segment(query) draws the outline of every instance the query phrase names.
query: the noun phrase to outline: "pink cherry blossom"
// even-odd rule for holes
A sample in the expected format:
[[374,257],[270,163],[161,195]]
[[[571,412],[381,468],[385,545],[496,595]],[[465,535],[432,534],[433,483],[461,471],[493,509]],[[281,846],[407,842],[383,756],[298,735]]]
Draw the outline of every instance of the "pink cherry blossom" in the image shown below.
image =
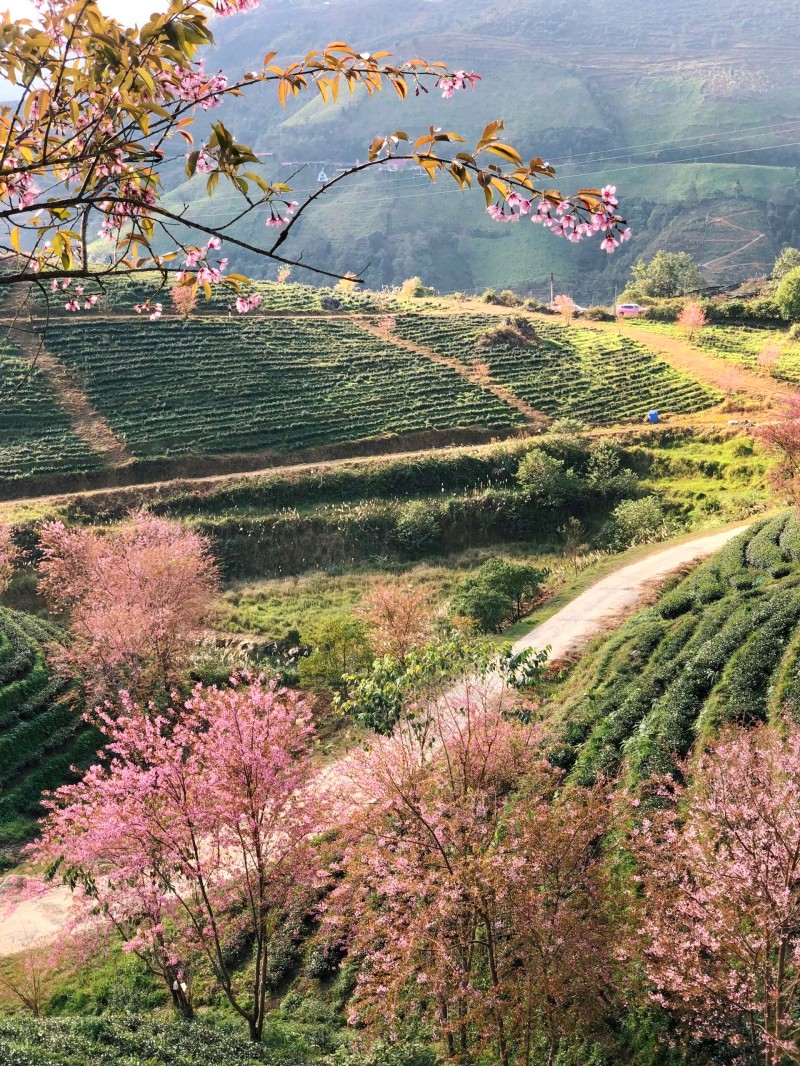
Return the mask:
[[[122,693],[117,716],[103,710],[96,720],[107,741],[107,750],[78,784],[60,788],[48,805],[51,812],[33,854],[44,864],[60,862],[65,870],[79,867],[94,880],[96,899],[77,891],[74,905],[84,925],[116,928],[125,946],[161,977],[170,993],[192,957],[201,955],[220,991],[247,1023],[252,1039],[260,1039],[268,1004],[268,986],[260,966],[254,966],[246,979],[232,973],[228,947],[238,940],[252,943],[255,957],[265,958],[279,923],[291,935],[328,875],[309,841],[317,826],[311,751],[314,734],[309,708],[297,694],[253,677],[239,677],[225,690],[197,686],[186,703],[177,702],[164,714],[139,706]],[[188,1014],[187,1005],[174,998],[176,1008]]]
[[214,11],[221,17],[227,17],[239,13],[244,13],[253,10],[258,7],[260,0],[214,0]]
[[694,765],[680,767],[688,786],[667,782],[657,792],[659,807],[642,821],[633,839],[641,870],[639,916],[632,947],[642,959],[655,1002],[666,1008],[691,1037],[719,1041],[726,1061],[740,1049],[741,1034],[746,1032],[753,1051],[746,1060],[773,1065],[800,1062],[800,1040],[796,1021],[800,998],[800,945],[797,938],[797,917],[800,912],[800,727],[785,716],[778,725],[731,733]]

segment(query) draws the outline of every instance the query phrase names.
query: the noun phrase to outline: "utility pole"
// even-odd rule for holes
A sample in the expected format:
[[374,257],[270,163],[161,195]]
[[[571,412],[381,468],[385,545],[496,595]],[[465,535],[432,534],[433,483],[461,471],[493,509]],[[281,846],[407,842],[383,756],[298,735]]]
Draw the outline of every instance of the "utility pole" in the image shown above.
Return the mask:
[[554,299],[554,274],[555,273],[551,272],[550,281],[550,303],[552,306]]

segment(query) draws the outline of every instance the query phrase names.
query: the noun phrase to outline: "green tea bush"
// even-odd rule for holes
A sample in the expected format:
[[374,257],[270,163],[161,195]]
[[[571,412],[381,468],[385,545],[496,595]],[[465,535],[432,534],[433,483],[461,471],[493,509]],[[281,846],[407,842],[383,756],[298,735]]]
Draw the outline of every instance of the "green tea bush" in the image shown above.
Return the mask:
[[20,612],[0,608],[0,843],[15,844],[30,833],[34,816],[41,814],[40,802],[42,791],[57,787],[73,777],[70,767],[86,768],[96,754],[100,734],[86,726],[65,685],[52,679],[46,664],[44,645],[58,637],[58,627]]
[[289,1041],[280,1030],[266,1033],[264,1042],[260,1044],[247,1041],[238,1029],[219,1021],[212,1023],[197,1018],[190,1024],[159,1020],[151,1015],[124,1014],[90,1018],[28,1019],[0,1016],[0,1062],[5,1066],[83,1066],[95,1062],[104,1066],[213,1066],[247,1066],[252,1063],[267,1066],[296,1066],[321,1060],[317,1050],[297,1030],[293,1030]]
[[[792,513],[759,522],[667,591],[653,608],[648,608],[620,629],[580,667],[581,693],[565,700],[559,710],[550,756],[581,783],[590,783],[600,774],[616,774],[621,763],[632,780],[674,771],[675,761],[690,752],[697,739],[712,737],[728,722],[750,723],[781,712],[786,703],[790,712],[800,714],[800,563],[789,551],[797,532],[797,521]],[[551,697],[558,705],[558,690]]]

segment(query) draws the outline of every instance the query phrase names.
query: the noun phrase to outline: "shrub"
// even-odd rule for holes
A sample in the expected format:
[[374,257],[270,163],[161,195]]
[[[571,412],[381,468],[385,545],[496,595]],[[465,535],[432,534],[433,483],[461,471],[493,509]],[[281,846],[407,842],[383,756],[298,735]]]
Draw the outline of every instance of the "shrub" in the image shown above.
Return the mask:
[[591,321],[610,322],[615,320],[615,315],[605,307],[594,305],[587,308],[582,317]]
[[[685,301],[681,298],[653,300],[647,306],[645,317],[654,321],[669,323],[674,323],[683,310]],[[705,309],[707,304],[703,303],[700,305]]]
[[494,304],[499,306],[514,307],[521,305],[522,299],[515,293],[510,290],[502,290],[499,294],[494,288],[487,288],[481,296],[483,302]]
[[637,478],[631,470],[622,467],[620,453],[613,445],[604,443],[592,450],[587,467],[586,480],[589,487],[600,496],[607,499],[622,499],[636,490]]
[[521,316],[510,316],[503,320],[502,324],[488,329],[481,333],[477,339],[477,346],[486,347],[498,345],[506,345],[512,347],[530,347],[538,345],[538,339],[534,328],[528,319]]
[[615,537],[620,546],[632,546],[644,544],[662,539],[669,534],[669,526],[661,502],[654,494],[640,499],[623,500],[612,513]]
[[712,322],[738,322],[749,324],[772,326],[780,326],[784,324],[781,308],[773,298],[758,298],[750,300],[730,300],[717,303],[709,303],[704,305]]
[[571,470],[567,469],[564,461],[553,457],[539,449],[531,449],[520,462],[517,474],[517,478],[521,487],[547,507],[556,508],[561,507],[573,494],[576,480]]
[[436,290],[433,287],[425,286],[419,276],[414,276],[403,281],[400,287],[400,295],[406,298],[420,298],[434,295]]
[[561,434],[568,436],[577,436],[585,432],[587,428],[584,422],[579,419],[572,417],[564,417],[554,420],[549,429],[554,433]]
[[518,619],[523,616],[526,604],[535,597],[548,571],[498,558],[487,560],[475,574],[465,579],[457,589],[452,605],[455,613],[473,620],[483,632],[498,630],[508,618]]
[[781,281],[776,293],[776,302],[785,318],[793,323],[800,320],[800,267],[796,267],[788,272]]
[[399,544],[411,557],[419,557],[437,548],[441,538],[441,532],[432,505],[423,501],[413,501],[402,506],[396,521],[396,536]]
[[500,629],[508,614],[509,608],[509,599],[500,592],[483,585],[473,578],[465,581],[454,596],[451,606],[454,614],[472,620],[481,632],[495,632]]
[[301,684],[306,687],[321,690],[343,691],[345,687],[344,677],[354,675],[368,667],[372,659],[372,653],[367,639],[365,626],[358,620],[346,614],[340,614],[327,619],[311,636],[310,640],[313,650],[309,656],[301,660],[298,666],[298,673]]

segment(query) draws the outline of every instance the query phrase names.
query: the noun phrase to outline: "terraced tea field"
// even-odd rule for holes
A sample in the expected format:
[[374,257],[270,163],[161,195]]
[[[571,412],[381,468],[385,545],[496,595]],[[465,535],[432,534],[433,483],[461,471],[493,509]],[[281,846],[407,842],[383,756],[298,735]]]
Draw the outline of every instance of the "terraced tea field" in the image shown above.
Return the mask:
[[23,479],[28,477],[87,472],[100,468],[100,461],[88,445],[75,435],[68,416],[42,375],[36,368],[30,373],[30,365],[14,347],[7,345],[0,353],[0,481]]
[[[592,426],[640,420],[652,406],[665,413],[689,413],[706,409],[722,399],[718,391],[673,368],[644,345],[609,332],[536,321],[540,342],[536,347],[480,343],[481,334],[498,325],[497,315],[449,313],[420,301],[411,312],[393,298],[367,293],[340,293],[299,285],[259,284],[265,303],[258,313],[241,319],[202,304],[188,321],[167,313],[155,323],[131,313],[132,304],[152,290],[149,283],[113,283],[95,313],[54,316],[47,331],[47,351],[66,368],[70,378],[128,461],[266,451],[283,452],[366,440],[384,435],[471,428],[504,434],[527,425],[538,412],[554,417],[573,416]],[[91,436],[77,437],[47,378],[37,374],[0,409],[0,479],[49,478],[100,471],[111,461]],[[21,355],[9,348],[0,358],[2,381],[13,386],[30,366]],[[340,310],[328,312],[320,308],[322,298],[340,301]],[[388,334],[384,302],[394,307]]]
[[395,330],[399,336],[466,363],[486,362],[492,378],[533,407],[553,417],[572,416],[599,425],[641,418],[653,407],[664,413],[691,413],[710,407],[722,399],[719,393],[678,371],[631,339],[591,330],[538,322],[535,329],[542,343],[537,347],[517,347],[503,344],[479,345],[481,335],[499,323],[496,317],[473,315],[433,315],[407,314],[396,317]]
[[59,786],[70,776],[70,766],[87,767],[97,751],[98,734],[84,724],[79,710],[70,703],[65,686],[50,679],[42,646],[55,636],[54,626],[22,613],[0,608],[0,808],[1,844],[15,843],[26,836],[34,817],[40,812],[39,801],[42,792]]
[[[358,289],[348,292],[294,283],[255,281],[252,287],[261,297],[260,313],[317,314],[328,311],[372,313],[397,305],[393,297]],[[99,294],[95,312],[102,315],[133,315],[135,304],[161,302],[166,314],[172,310],[169,284],[165,285],[161,277],[154,272],[132,278],[108,278],[103,280],[102,287],[87,285],[87,291]],[[196,314],[225,314],[235,299],[234,290],[221,286],[215,286],[208,301],[202,293],[198,300]],[[49,316],[75,321],[76,315],[65,310],[65,304],[71,292],[59,292],[55,294],[34,294],[40,314],[47,308]]]
[[[769,360],[772,364],[771,371],[779,379],[800,384],[800,343],[789,338],[786,332],[768,328],[740,326],[726,326],[711,325],[696,333],[691,344],[716,357],[752,370],[757,370],[761,364],[760,359],[765,350],[773,350],[777,357]],[[637,319],[635,325],[636,330],[677,337],[684,337],[678,327],[670,323],[649,322],[645,319]],[[762,371],[769,372],[769,368],[765,366]]]
[[521,423],[523,417],[482,388],[466,381],[455,372],[372,336],[347,319],[303,318],[197,318],[186,321],[129,321],[121,330],[113,322],[85,319],[80,325],[55,323],[48,334],[48,345],[77,376],[95,405],[136,457],[168,456],[183,453],[220,453],[262,449],[290,450],[392,433],[471,426],[502,430]]
[[683,755],[729,723],[752,724],[788,708],[800,717],[800,523],[794,514],[786,513],[757,524],[697,569],[606,641],[577,670],[555,702],[558,707],[554,756],[570,772],[575,780],[589,781],[623,767],[634,780],[671,770],[675,754]]

